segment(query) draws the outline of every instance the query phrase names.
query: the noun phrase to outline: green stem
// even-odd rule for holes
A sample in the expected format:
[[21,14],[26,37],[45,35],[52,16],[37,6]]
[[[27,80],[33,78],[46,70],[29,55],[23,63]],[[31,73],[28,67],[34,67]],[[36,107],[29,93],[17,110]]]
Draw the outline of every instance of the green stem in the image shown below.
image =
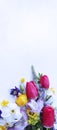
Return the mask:
[[46,130],[49,130],[49,128],[46,128]]

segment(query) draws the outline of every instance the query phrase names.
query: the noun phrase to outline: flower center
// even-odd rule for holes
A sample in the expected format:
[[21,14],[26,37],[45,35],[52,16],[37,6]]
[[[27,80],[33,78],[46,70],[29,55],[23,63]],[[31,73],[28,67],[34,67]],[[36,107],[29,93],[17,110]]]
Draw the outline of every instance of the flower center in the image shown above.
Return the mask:
[[15,113],[15,110],[13,109],[12,108],[11,113]]

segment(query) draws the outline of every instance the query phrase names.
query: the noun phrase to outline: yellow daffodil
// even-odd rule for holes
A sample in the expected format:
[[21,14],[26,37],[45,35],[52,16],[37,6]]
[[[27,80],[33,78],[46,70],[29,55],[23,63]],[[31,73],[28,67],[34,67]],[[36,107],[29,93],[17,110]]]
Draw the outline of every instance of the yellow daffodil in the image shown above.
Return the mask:
[[22,83],[26,82],[25,81],[25,78],[21,78],[20,81]]
[[0,130],[6,130],[6,128],[5,127],[0,125]]
[[4,107],[8,105],[9,101],[5,100],[4,99],[1,103],[1,106]]
[[20,94],[16,99],[15,101],[18,106],[23,106],[28,102],[26,94]]

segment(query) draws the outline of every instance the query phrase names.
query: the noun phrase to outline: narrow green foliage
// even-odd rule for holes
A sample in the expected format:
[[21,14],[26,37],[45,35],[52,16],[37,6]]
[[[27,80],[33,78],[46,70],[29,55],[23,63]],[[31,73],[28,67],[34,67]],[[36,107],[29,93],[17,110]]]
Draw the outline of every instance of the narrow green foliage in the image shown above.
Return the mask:
[[31,66],[32,74],[33,81],[36,83],[38,83],[38,77],[34,69],[34,66]]
[[50,95],[49,97],[47,94],[46,99],[47,102],[52,96]]
[[20,92],[23,93],[24,93],[24,90],[21,84],[20,87]]

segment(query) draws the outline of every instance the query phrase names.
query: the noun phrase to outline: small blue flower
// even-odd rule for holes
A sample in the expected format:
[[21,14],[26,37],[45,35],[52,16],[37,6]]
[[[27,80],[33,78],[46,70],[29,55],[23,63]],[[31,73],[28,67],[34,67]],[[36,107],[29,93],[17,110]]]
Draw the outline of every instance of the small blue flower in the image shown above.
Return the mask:
[[20,89],[15,86],[15,88],[11,89],[10,94],[14,96],[18,96],[19,92],[20,94]]

